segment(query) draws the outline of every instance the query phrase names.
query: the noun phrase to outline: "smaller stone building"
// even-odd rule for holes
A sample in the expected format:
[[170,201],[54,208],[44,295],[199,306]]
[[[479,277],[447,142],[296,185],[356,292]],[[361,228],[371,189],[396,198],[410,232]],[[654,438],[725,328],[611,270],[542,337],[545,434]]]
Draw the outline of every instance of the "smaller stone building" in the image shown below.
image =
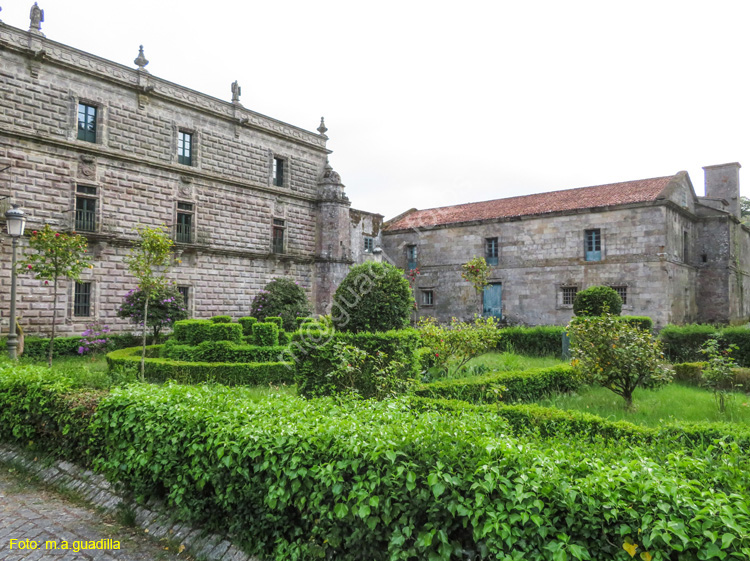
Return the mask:
[[484,256],[491,267],[491,282],[483,294],[483,312],[519,324],[566,324],[572,316],[572,303],[578,291],[593,285],[610,285],[624,298],[623,314],[651,316],[656,326],[694,322],[745,323],[750,316],[750,230],[740,222],[738,163],[705,167],[706,197],[697,197],[687,171],[669,176],[422,210],[413,209],[384,224],[383,249],[388,258],[404,270],[420,268],[416,284],[419,313],[445,321],[453,317],[470,318],[478,309],[478,298],[472,287],[461,278],[461,265],[475,256]]

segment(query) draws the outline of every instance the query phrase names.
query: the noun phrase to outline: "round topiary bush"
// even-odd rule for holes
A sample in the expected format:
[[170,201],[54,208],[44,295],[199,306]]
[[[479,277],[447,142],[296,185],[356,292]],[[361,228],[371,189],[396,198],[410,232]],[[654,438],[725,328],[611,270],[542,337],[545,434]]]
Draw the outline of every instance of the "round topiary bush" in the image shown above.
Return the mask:
[[574,315],[581,316],[602,316],[606,310],[613,315],[620,315],[622,307],[622,299],[615,290],[607,286],[592,286],[576,294],[573,305]]
[[267,317],[281,317],[284,329],[290,331],[297,329],[296,318],[310,315],[311,309],[304,291],[299,285],[289,279],[277,278],[267,284],[254,299],[251,306],[251,316],[255,318],[260,322],[265,322]]
[[350,332],[383,331],[394,329],[402,329],[408,326],[410,315],[413,310],[414,302],[410,286],[402,271],[387,263],[368,262],[353,267],[337,289],[333,298],[332,317],[334,325],[337,330]]

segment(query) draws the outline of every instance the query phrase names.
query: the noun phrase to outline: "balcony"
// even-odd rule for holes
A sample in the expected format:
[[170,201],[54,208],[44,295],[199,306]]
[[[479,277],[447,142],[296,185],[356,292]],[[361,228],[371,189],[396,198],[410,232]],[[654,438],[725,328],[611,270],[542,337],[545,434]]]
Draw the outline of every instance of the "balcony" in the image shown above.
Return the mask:
[[96,214],[94,210],[87,210],[77,209],[75,212],[75,231],[80,232],[96,232]]
[[179,243],[192,243],[192,231],[190,223],[177,223],[175,229],[175,241]]

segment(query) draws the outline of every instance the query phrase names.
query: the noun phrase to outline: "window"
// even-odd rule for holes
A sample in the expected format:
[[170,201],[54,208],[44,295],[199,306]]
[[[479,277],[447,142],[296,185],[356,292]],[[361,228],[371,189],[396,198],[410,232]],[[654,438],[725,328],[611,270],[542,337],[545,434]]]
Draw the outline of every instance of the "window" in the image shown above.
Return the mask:
[[78,109],[78,139],[89,142],[96,143],[97,139],[97,107],[79,102]]
[[485,238],[485,259],[488,265],[495,266],[498,264],[498,237],[492,238]]
[[407,248],[407,270],[417,269],[417,245],[408,245]]
[[272,249],[273,253],[278,254],[284,254],[284,239],[285,221],[281,219],[273,219],[272,240]]
[[365,235],[364,240],[364,251],[367,253],[373,253],[374,249],[374,238]]
[[178,290],[181,295],[182,295],[183,301],[183,305],[186,310],[189,310],[189,294],[190,290],[188,286],[178,286]]
[[600,229],[592,229],[590,230],[585,230],[585,261],[601,261],[601,234]]
[[272,185],[282,187],[284,184],[285,160],[281,158],[275,157],[273,158],[272,181]]
[[430,307],[434,305],[434,294],[433,290],[421,290],[421,305],[425,307]]
[[96,226],[97,188],[91,186],[77,185],[76,190],[75,213],[75,230],[82,232],[96,232]]
[[687,231],[684,231],[683,234],[683,248],[682,246],[683,252],[682,250],[683,256],[683,261],[684,263],[688,263],[689,259],[689,236]]
[[561,287],[562,305],[565,306],[572,306],[578,289],[577,287],[571,287]]
[[178,131],[178,163],[189,166],[192,166],[193,143],[193,134],[183,131]]
[[90,316],[91,308],[91,282],[76,282],[74,292],[74,316],[79,317],[86,317]]
[[182,243],[191,243],[193,239],[193,225],[194,207],[192,203],[178,202],[177,205],[177,214],[175,236],[175,241]]
[[622,285],[618,286],[614,285],[610,287],[615,290],[621,298],[623,306],[628,304],[628,299],[627,286]]

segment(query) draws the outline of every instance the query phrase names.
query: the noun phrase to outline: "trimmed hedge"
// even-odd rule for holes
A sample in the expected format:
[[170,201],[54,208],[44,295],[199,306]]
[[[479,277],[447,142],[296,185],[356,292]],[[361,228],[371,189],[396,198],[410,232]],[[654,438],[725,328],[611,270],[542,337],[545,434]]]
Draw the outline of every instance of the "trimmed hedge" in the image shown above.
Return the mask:
[[286,347],[282,346],[268,347],[249,345],[242,345],[227,341],[205,341],[197,346],[183,345],[166,343],[161,349],[161,358],[179,361],[194,362],[226,362],[239,363],[262,362],[277,362],[284,351]]
[[[341,343],[357,347],[372,356],[382,352],[389,362],[398,362],[404,365],[396,377],[403,379],[415,378],[421,370],[416,353],[420,343],[418,332],[413,329],[409,329],[370,333],[333,332],[302,329],[292,335],[292,341],[287,352],[289,357],[295,363],[296,377],[299,394],[308,397],[328,395],[344,390],[329,375],[337,366],[334,351],[335,343]],[[354,386],[363,397],[375,395],[372,362],[358,374]]]
[[252,336],[252,326],[258,322],[257,318],[247,316],[249,317],[242,317],[238,319],[238,323],[242,325],[243,331],[244,336]]
[[[673,365],[675,375],[674,380],[685,384],[700,386],[702,382],[702,369],[706,366],[707,362],[696,362],[694,363],[682,363]],[[733,385],[737,391],[750,393],[750,368],[733,368]]]
[[[49,345],[49,338],[26,336],[24,340],[24,348],[23,357],[35,360],[46,360],[48,355]],[[78,349],[81,345],[82,337],[76,336],[69,337],[56,337],[53,346],[53,358],[58,358],[64,356],[79,356]],[[130,334],[122,334],[118,335],[108,335],[108,341],[107,350],[114,350],[134,346],[140,344],[142,338],[138,335]],[[0,345],[5,346],[7,338],[3,336],[0,340]]]
[[279,329],[279,331],[283,331],[283,319],[280,317],[266,317],[264,321],[267,323],[275,323]]
[[694,324],[683,326],[667,325],[658,333],[663,345],[665,355],[672,363],[686,363],[699,362],[707,358],[701,351],[702,345],[710,339],[717,339],[722,349],[734,344],[739,348],[731,355],[735,360],[737,365],[741,367],[750,367],[750,330],[746,327],[729,327],[721,328],[709,325]]
[[210,320],[192,319],[190,320],[183,320],[176,322],[173,327],[173,339],[180,343],[190,345],[197,345],[206,340],[210,340],[210,329],[213,324]]
[[[294,383],[294,371],[291,364],[287,362],[238,363],[218,362],[197,362],[177,361],[164,358],[146,358],[145,363],[145,378],[152,382],[163,382],[171,380],[186,384],[195,384],[209,382],[227,385],[247,385],[290,384]],[[135,347],[111,352],[106,357],[110,370],[116,366],[129,367],[139,367],[141,348]],[[147,347],[153,353],[158,353],[162,345]]]
[[231,316],[227,315],[218,315],[210,318],[209,318],[211,322],[219,324],[220,323],[231,323],[232,319]]
[[437,381],[423,386],[415,391],[416,395],[433,398],[456,399],[473,403],[508,402],[527,402],[539,400],[554,394],[570,392],[579,389],[583,384],[575,368],[565,365],[547,368],[512,372],[500,372],[474,377]]
[[228,341],[239,344],[242,340],[243,327],[238,323],[221,323],[215,323],[209,327],[207,340],[214,341]]
[[510,352],[530,356],[551,356],[562,357],[562,337],[565,331],[565,327],[559,326],[538,326],[534,327],[509,327],[501,329],[502,336],[497,348],[500,352]]
[[259,322],[252,325],[252,334],[254,343],[260,346],[277,346],[279,343],[279,328],[277,324],[272,322]]
[[[633,325],[643,330],[652,331],[653,329],[653,322],[651,318],[646,316],[613,316],[616,320]],[[589,316],[576,316],[571,319],[571,323],[573,323]]]

